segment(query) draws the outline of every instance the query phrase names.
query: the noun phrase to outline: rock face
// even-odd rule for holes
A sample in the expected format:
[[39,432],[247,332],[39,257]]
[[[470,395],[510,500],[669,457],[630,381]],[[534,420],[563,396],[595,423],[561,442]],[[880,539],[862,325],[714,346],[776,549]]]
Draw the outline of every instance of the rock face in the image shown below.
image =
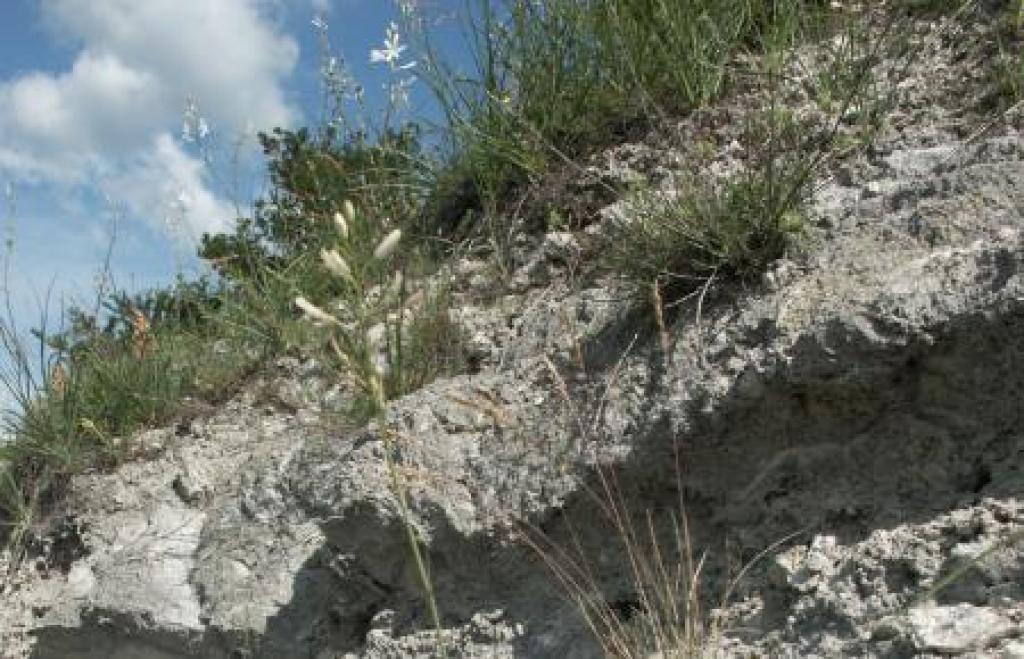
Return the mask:
[[[157,459],[75,479],[48,536],[0,590],[0,656],[11,659],[432,657],[440,645],[456,657],[594,657],[602,649],[532,543],[564,549],[589,567],[593,586],[624,618],[642,609],[628,557],[601,496],[614,489],[626,514],[665,522],[685,503],[695,553],[708,552],[701,585],[721,631],[705,650],[717,656],[1024,657],[1024,193],[1024,141],[1017,116],[969,143],[944,121],[940,103],[905,108],[901,129],[883,137],[867,158],[847,166],[817,192],[811,241],[806,253],[778,263],[756,289],[718,291],[701,309],[682,308],[671,323],[671,354],[664,354],[650,321],[631,309],[610,280],[571,281],[572,260],[585,257],[585,237],[559,233],[526,248],[518,278],[523,290],[495,301],[467,296],[457,318],[469,337],[480,372],[438,381],[394,403],[382,424],[347,430],[323,410],[337,396],[306,364],[283,362],[254,387],[208,418],[138,438],[163,450]],[[386,464],[388,445],[404,481],[446,629],[432,631]],[[748,566],[724,603],[720,598],[743,565]]]

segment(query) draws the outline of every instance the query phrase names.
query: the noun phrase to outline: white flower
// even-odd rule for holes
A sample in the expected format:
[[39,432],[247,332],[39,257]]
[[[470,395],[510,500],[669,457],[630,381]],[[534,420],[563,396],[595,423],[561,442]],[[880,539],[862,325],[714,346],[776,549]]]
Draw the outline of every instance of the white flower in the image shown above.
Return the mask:
[[393,69],[409,69],[414,67],[416,63],[413,61],[403,64],[398,64],[402,54],[407,48],[401,41],[401,37],[396,24],[393,22],[388,26],[384,43],[384,47],[380,49],[371,49],[370,54],[370,63],[385,63]]
[[399,11],[403,16],[410,17],[414,15],[416,11],[416,0],[398,0]]
[[395,229],[384,238],[375,249],[374,253],[374,257],[380,260],[384,260],[392,253],[402,237],[402,231],[399,229]]

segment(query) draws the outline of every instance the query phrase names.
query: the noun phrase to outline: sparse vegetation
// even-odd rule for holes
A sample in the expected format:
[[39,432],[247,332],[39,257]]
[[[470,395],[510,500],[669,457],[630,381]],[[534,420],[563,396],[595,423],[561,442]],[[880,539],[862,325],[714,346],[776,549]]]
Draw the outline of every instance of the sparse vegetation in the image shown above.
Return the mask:
[[[491,209],[507,198],[513,189],[543,174],[551,163],[578,158],[658,120],[710,104],[738,82],[736,58],[762,49],[762,34],[795,36],[794,26],[802,12],[812,10],[814,3],[792,0],[765,3],[748,0],[688,0],[683,2],[610,0],[583,3],[572,0],[555,0],[539,3],[517,0],[495,6],[488,0],[476,0],[471,18],[475,72],[469,76],[455,72],[436,56],[428,33],[411,26],[430,62],[425,78],[446,113],[450,131],[452,183],[460,190],[468,184],[474,191],[472,198]],[[452,192],[441,188],[436,193],[443,196]],[[772,47],[785,47],[781,40]]]
[[994,31],[994,59],[991,66],[992,90],[987,101],[997,109],[1002,110],[1024,100],[1024,55],[1021,50],[1024,45],[1024,2],[1018,1],[1008,4]]
[[45,500],[59,492],[62,482],[74,473],[111,467],[139,455],[130,438],[139,428],[161,424],[173,418],[187,396],[216,400],[266,355],[266,343],[245,326],[229,294],[200,280],[133,297],[117,292],[100,301],[106,305],[104,318],[75,306],[68,310],[69,328],[53,335],[35,330],[40,349],[35,359],[24,349],[11,318],[0,326],[0,340],[11,359],[10,367],[3,375],[3,384],[18,406],[8,419],[8,430],[14,440],[0,447],[4,485],[0,500],[0,509],[8,526],[24,530],[35,507],[26,503]]
[[[716,279],[754,280],[788,249],[806,226],[805,203],[832,164],[866,145],[882,123],[906,57],[906,32],[889,24],[878,34],[870,11],[862,14],[811,0],[547,0],[474,1],[468,20],[475,71],[467,77],[443,60],[422,17],[406,11],[406,28],[427,62],[420,73],[447,117],[441,154],[426,153],[418,126],[387,127],[372,140],[363,132],[277,130],[263,138],[273,190],[231,234],[205,236],[200,252],[219,276],[130,297],[122,291],[104,296],[100,310],[69,309],[69,327],[53,335],[39,329],[39,358],[29,356],[12,324],[0,324],[0,341],[15,365],[4,381],[17,400],[10,424],[11,442],[0,446],[0,517],[9,543],[21,544],[36,514],[73,474],[112,467],[137,455],[132,433],[171,420],[186,397],[217,399],[270,356],[290,349],[316,353],[354,384],[353,418],[361,422],[381,415],[387,402],[464,367],[457,334],[448,317],[449,298],[443,259],[462,222],[508,227],[512,194],[559,163],[579,166],[585,156],[633,129],[669,123],[725,99],[742,99],[741,152],[721,176],[709,176],[713,154],[693,154],[694,165],[679,174],[670,194],[649,187],[626,195],[629,216],[612,229],[603,266],[667,305],[681,301]],[[638,532],[613,505],[609,510],[625,540],[648,618],[630,628],[562,562],[553,563],[611,656],[643,656],[647,650],[698,657],[709,633],[694,594],[699,570],[682,517],[671,535],[679,542],[670,559],[658,552],[654,527]],[[1007,8],[992,69],[993,97],[1001,108],[1024,98],[1024,61],[1020,54],[1024,1]],[[796,85],[794,47],[819,48],[825,63]],[[430,600],[430,579],[410,523],[408,540]],[[408,516],[402,485],[393,467],[395,492]],[[936,3],[916,3],[909,8],[938,11]],[[875,75],[883,58],[896,71]],[[654,559],[640,559],[641,544]],[[441,626],[435,602],[430,613]]]
[[[834,163],[869,145],[894,100],[895,89],[915,53],[905,45],[911,29],[891,16],[879,25],[868,12],[836,16],[813,14],[796,19],[800,8],[791,3],[776,3],[776,20],[759,32],[758,56],[746,72],[747,86],[739,94],[752,107],[738,110],[745,124],[736,134],[740,151],[724,162],[701,152],[688,153],[696,163],[680,175],[669,193],[643,189],[628,196],[627,216],[612,229],[606,259],[611,269],[623,275],[644,298],[654,285],[665,304],[673,304],[703,289],[712,278],[752,281],[765,272],[768,265],[784,255],[804,230],[806,201]],[[817,62],[812,72],[802,60],[811,57]],[[806,111],[809,101],[816,112]],[[884,62],[887,72],[878,71]]]
[[654,284],[665,304],[671,304],[699,289],[712,277],[746,279],[763,273],[767,265],[784,254],[793,237],[799,234],[803,219],[800,212],[814,179],[807,163],[808,154],[793,144],[803,139],[799,127],[790,115],[777,112],[763,118],[765,133],[753,141],[768,147],[757,152],[755,164],[747,166],[733,178],[721,181],[698,175],[690,176],[680,185],[678,193],[667,199],[648,190],[633,195],[628,218],[615,227],[608,242],[607,263],[632,283],[642,295]]

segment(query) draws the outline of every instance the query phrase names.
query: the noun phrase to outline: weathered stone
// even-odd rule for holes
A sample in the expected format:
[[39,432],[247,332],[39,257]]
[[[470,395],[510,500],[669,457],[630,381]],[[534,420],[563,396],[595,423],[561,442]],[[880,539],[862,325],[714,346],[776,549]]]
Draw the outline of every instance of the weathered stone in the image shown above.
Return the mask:
[[914,643],[919,652],[946,655],[958,655],[973,651],[983,651],[996,646],[998,642],[1021,631],[1018,627],[993,610],[964,604],[942,607],[916,607],[911,610],[908,617]]
[[[866,157],[845,163],[815,194],[805,247],[769,269],[762,287],[717,288],[701,308],[681,304],[669,319],[669,355],[646,314],[638,313],[616,281],[593,274],[569,281],[583,240],[569,232],[526,238],[512,245],[517,284],[508,295],[482,295],[495,275],[478,260],[456,266],[453,318],[469,339],[475,372],[440,380],[391,404],[384,419],[358,429],[331,423],[321,408],[341,406],[344,395],[312,361],[285,360],[226,404],[192,419],[187,434],[164,428],[138,436],[150,459],[73,479],[64,506],[30,544],[32,553],[0,587],[0,645],[5,659],[396,657],[431,656],[440,642],[458,657],[594,657],[602,650],[544,561],[573,552],[611,609],[636,620],[644,615],[628,552],[603,497],[638,524],[645,544],[648,518],[668,566],[687,565],[675,552],[682,501],[696,557],[706,554],[700,584],[720,626],[710,656],[1020,656],[1024,599],[1023,505],[1024,405],[1024,138],[1012,126],[990,131],[968,145],[949,125],[962,111],[935,98],[937,84],[973,75],[969,58],[937,38],[909,82],[894,122]],[[593,180],[620,183],[649,179],[664,194],[680,193],[665,168],[686,169],[687,158],[654,138],[597,156]],[[408,545],[410,527],[428,563],[443,629],[434,629]],[[722,120],[721,155],[704,175],[736,170],[738,128]],[[628,221],[628,204],[617,204],[601,213],[604,223]],[[700,113],[677,128],[701,140]],[[407,488],[407,510],[392,491],[396,477]],[[592,240],[604,235],[600,222],[583,231]],[[736,564],[748,566],[735,584]]]

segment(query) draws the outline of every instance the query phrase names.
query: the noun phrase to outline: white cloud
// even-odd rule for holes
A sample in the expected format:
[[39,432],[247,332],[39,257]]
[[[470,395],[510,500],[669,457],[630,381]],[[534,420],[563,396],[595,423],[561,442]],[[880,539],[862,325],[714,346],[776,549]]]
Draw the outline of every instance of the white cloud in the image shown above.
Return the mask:
[[[297,62],[299,48],[293,38],[281,33],[268,12],[275,0],[42,0],[42,13],[54,33],[81,47],[69,70],[56,74],[36,72],[0,82],[0,173],[22,180],[63,185],[96,185],[140,216],[160,220],[167,209],[162,205],[170,185],[181,190],[192,228],[222,226],[226,206],[206,186],[200,162],[183,153],[166,131],[180,129],[182,109],[189,94],[197,99],[203,113],[214,129],[229,137],[251,124],[259,128],[294,124],[299,112],[288,103],[282,86]],[[153,184],[157,188],[146,192],[132,186]]]
[[158,113],[165,96],[154,74],[133,69],[114,56],[84,51],[68,73],[57,76],[33,73],[0,86],[0,130],[5,146],[0,152],[0,166],[4,165],[34,179],[81,182],[104,158],[129,152],[150,138],[154,125],[152,117]]
[[228,230],[235,217],[235,211],[231,204],[219,198],[208,189],[204,176],[203,162],[186,153],[169,133],[162,133],[155,138],[151,147],[136,158],[125,169],[101,182],[100,189],[108,198],[122,201],[132,216],[146,216],[159,223],[171,237],[188,244],[196,242],[203,232],[215,232]]
[[291,72],[298,58],[298,47],[294,40],[277,32],[267,12],[271,5],[255,0],[45,0],[43,9],[53,23],[85,43],[87,49],[111,53],[141,70],[155,73],[177,102],[170,111],[179,112],[186,94],[197,96],[212,120],[219,124],[242,126],[248,119],[261,126],[286,124],[295,118],[295,111],[286,104],[279,84]]

